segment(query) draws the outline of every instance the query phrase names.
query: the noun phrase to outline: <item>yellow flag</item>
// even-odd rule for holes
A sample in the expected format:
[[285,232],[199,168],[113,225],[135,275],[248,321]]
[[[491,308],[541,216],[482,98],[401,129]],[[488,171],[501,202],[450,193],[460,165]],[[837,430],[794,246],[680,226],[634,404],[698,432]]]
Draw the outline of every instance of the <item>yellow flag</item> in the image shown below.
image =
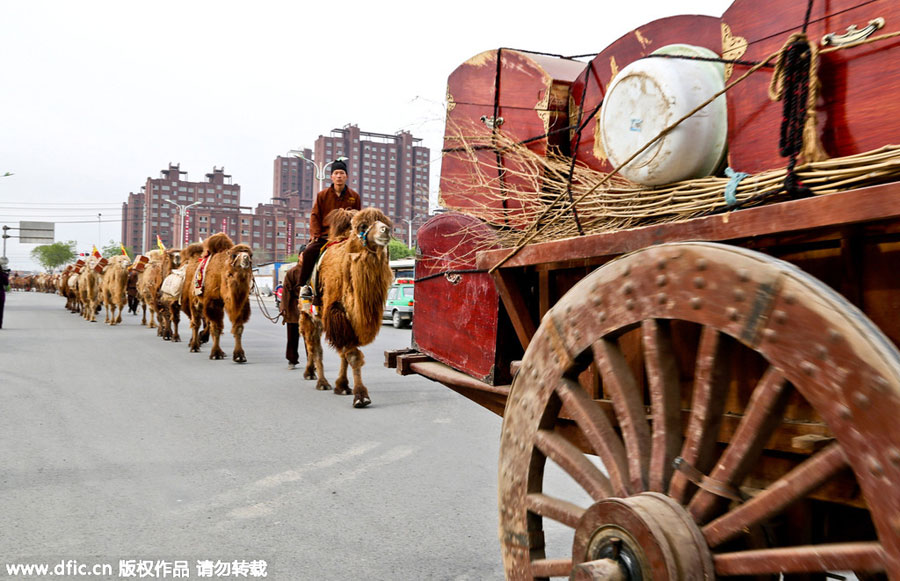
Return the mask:
[[159,235],[157,233],[157,243],[158,247],[160,250],[164,251],[167,249],[166,248],[162,242]]
[[128,256],[126,249],[122,243],[120,241],[120,246],[123,256]]
[[95,245],[92,245],[92,256],[98,259],[102,257],[101,253],[99,252]]

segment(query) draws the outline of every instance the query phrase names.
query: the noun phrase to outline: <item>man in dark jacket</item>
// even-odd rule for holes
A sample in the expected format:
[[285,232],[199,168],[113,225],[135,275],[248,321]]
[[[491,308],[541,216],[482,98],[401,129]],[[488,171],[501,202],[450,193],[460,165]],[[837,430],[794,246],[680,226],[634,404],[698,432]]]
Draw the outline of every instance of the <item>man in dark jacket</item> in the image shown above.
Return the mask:
[[138,278],[140,273],[132,268],[128,272],[126,288],[128,307],[128,311],[136,315],[139,302],[137,284]]
[[7,262],[6,256],[0,259],[0,329],[2,329],[3,315],[5,304],[6,289],[9,284],[9,270],[6,268]]
[[294,369],[299,362],[299,323],[300,313],[298,301],[301,287],[300,277],[303,261],[303,252],[306,248],[302,247],[298,249],[298,263],[287,272],[283,284],[283,291],[280,310],[283,317],[283,322],[287,328],[287,343],[285,356],[289,363],[287,368]]
[[313,294],[312,289],[308,286],[309,280],[322,247],[328,240],[328,214],[334,210],[339,208],[361,210],[361,199],[358,193],[349,188],[346,184],[348,178],[346,162],[340,160],[332,162],[331,173],[332,185],[318,193],[314,202],[310,218],[310,242],[303,254],[302,267],[300,278],[302,284],[301,297],[310,298]]

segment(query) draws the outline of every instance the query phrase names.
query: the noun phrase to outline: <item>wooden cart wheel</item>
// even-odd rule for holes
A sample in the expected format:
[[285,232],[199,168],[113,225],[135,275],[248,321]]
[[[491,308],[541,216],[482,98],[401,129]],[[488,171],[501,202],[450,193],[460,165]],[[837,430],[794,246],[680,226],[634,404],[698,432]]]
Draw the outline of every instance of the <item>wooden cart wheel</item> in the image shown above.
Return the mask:
[[[863,314],[832,290],[789,264],[749,250],[711,243],[675,243],[651,247],[610,262],[579,282],[548,312],[528,348],[506,406],[500,452],[499,479],[500,538],[508,580],[569,576],[575,579],[694,580],[741,575],[761,579],[825,579],[825,572],[852,571],[861,579],[900,578],[900,353]],[[554,494],[545,475],[551,463],[572,479],[573,499]],[[856,500],[841,500],[848,490],[855,490]],[[550,540],[562,536],[565,541],[555,548]]]

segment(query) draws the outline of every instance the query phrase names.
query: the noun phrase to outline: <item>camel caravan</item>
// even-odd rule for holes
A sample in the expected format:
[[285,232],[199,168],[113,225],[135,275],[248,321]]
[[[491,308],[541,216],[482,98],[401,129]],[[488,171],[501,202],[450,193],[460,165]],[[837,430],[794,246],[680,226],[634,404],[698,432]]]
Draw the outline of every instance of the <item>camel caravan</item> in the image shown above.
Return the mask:
[[[104,322],[112,327],[121,323],[125,308],[137,315],[140,308],[142,325],[155,330],[164,341],[181,342],[179,327],[183,314],[190,327],[189,352],[199,352],[203,344],[211,341],[209,358],[216,361],[227,356],[220,344],[226,314],[235,340],[231,359],[239,364],[248,361],[242,345],[242,332],[251,315],[250,298],[253,289],[252,250],[247,244],[236,244],[223,232],[181,249],[154,249],[132,261],[125,254],[103,259],[97,253],[68,266],[59,274],[13,278],[18,289],[53,291],[66,298],[65,308],[93,323],[105,308]],[[332,390],[323,367],[322,335],[340,356],[340,368],[332,389],[338,395],[353,395],[353,407],[362,408],[372,403],[361,373],[365,360],[360,348],[373,342],[382,325],[382,310],[393,278],[389,263],[388,245],[391,239],[391,221],[379,210],[369,207],[360,211],[339,209],[329,214],[329,243],[322,252],[314,275],[315,297],[301,304],[300,330],[308,356],[303,378],[316,381],[316,390]],[[352,369],[353,385],[351,389],[347,368]]]

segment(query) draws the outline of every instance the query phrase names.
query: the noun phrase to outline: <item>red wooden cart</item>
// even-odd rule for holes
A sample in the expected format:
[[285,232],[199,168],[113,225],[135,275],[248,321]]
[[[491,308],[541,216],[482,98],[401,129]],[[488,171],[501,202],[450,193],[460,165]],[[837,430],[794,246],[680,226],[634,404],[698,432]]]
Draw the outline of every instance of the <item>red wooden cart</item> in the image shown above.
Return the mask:
[[[721,577],[807,579],[900,577],[900,183],[893,182],[678,221],[527,245],[510,257],[510,248],[485,249],[474,258],[464,252],[470,233],[493,228],[461,213],[438,216],[419,230],[421,257],[417,266],[417,312],[411,350],[386,353],[386,365],[440,382],[503,417],[499,467],[499,528],[504,566],[509,579],[709,579]],[[681,17],[654,22],[622,37],[593,60],[623,66],[657,47],[686,37],[713,44],[709,26],[728,24],[729,34],[750,39],[744,59],[757,61],[768,55],[805,21],[811,38],[883,17],[881,34],[900,30],[900,5],[889,1],[815,3],[806,20],[807,2],[738,2],[719,19]],[[825,148],[833,155],[849,155],[900,139],[900,39],[824,56],[821,71],[826,118],[819,124]],[[754,171],[786,163],[776,152],[780,105],[755,100],[767,82],[768,74],[729,101],[730,163]],[[596,75],[566,81],[572,95],[601,95],[611,76],[598,65]],[[572,478],[577,493],[546,489],[548,463]],[[584,138],[570,150],[584,158],[597,150]],[[490,97],[492,120],[503,117],[502,101]]]

